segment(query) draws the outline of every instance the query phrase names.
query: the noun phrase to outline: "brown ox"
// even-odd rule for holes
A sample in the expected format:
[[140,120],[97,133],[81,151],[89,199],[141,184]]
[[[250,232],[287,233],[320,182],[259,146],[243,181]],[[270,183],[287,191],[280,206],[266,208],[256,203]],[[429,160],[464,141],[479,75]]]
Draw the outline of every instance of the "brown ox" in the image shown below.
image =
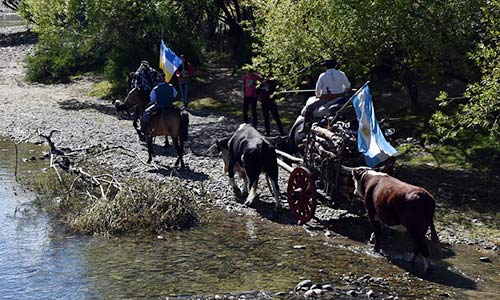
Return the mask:
[[353,169],[352,173],[355,185],[355,193],[364,199],[365,206],[367,210],[369,219],[374,231],[369,242],[374,242],[374,248],[377,252],[380,248],[380,225],[379,221],[389,227],[395,227],[402,225],[407,230],[411,237],[414,245],[413,252],[408,260],[413,263],[416,257],[420,251],[424,258],[424,271],[428,274],[431,270],[428,245],[427,247],[425,236],[429,228],[431,229],[431,238],[434,244],[439,243],[433,222],[433,217],[435,209],[435,201],[432,195],[424,189],[401,181],[386,174],[362,167]]

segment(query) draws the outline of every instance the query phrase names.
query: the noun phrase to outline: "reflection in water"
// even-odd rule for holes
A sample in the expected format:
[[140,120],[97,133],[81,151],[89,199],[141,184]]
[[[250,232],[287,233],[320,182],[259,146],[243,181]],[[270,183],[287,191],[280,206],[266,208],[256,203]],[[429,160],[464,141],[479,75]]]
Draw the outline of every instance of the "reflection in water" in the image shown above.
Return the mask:
[[[15,181],[14,175],[15,161],[15,154],[13,143],[0,143],[0,225],[1,229],[0,234],[0,290],[2,299],[70,299],[90,299],[95,298],[90,291],[86,291],[79,274],[82,267],[80,258],[77,250],[83,239],[79,238],[75,244],[71,236],[58,235],[53,232],[52,227],[46,214],[32,208],[31,203],[36,195],[24,191]],[[26,170],[22,170],[24,175],[30,175]],[[28,151],[31,149],[22,149]]]
[[[436,272],[428,282],[405,274],[408,265],[397,266],[398,260],[391,263],[382,257],[366,255],[366,247],[349,239],[335,239],[305,234],[301,227],[282,225],[258,218],[243,217],[218,211],[207,212],[201,225],[191,230],[172,232],[161,237],[143,236],[112,238],[73,235],[66,232],[46,215],[29,206],[34,197],[33,193],[24,193],[13,178],[15,159],[12,143],[0,143],[0,271],[0,289],[2,299],[147,299],[170,295],[224,294],[258,290],[273,292],[287,291],[304,278],[315,282],[329,283],[351,272],[357,276],[368,273],[372,276],[385,277],[398,294],[409,298],[425,296],[429,299],[440,299],[439,290],[457,287],[449,283],[449,278],[471,282],[465,275],[448,270],[452,261],[436,263]],[[20,163],[20,176],[31,176],[29,172],[43,168],[44,161],[37,160]],[[41,147],[23,145],[22,153],[25,157],[40,156]],[[498,283],[497,274],[483,264],[481,271],[494,278],[488,280]],[[294,249],[294,245],[305,245],[304,249]],[[491,292],[497,285],[492,285],[487,292]],[[473,270],[467,269],[465,273],[472,274]],[[455,279],[449,274],[457,274]]]

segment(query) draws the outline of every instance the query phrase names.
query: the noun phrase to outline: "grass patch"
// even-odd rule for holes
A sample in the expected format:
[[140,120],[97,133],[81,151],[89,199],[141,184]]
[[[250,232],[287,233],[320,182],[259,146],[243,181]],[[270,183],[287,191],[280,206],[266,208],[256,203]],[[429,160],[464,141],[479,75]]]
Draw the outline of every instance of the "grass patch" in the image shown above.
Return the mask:
[[[202,98],[190,101],[189,104],[189,108],[192,110],[207,111],[218,114],[222,114],[227,117],[243,118],[243,112],[242,105],[235,105],[234,103],[227,101],[222,101],[215,99],[207,97],[208,98]],[[279,111],[280,118],[285,129],[290,126],[294,123],[297,116],[295,113],[287,111]],[[263,121],[262,113],[260,108],[258,105],[257,111],[259,115],[259,119]],[[181,101],[174,102],[178,107],[183,105]],[[274,124],[274,120],[270,114],[270,122]],[[251,117],[251,111],[249,108],[249,117]],[[283,103],[278,105],[283,105]]]
[[398,161],[409,166],[420,166],[425,165],[435,167],[439,167],[447,169],[469,169],[472,165],[456,147],[439,145],[427,146],[425,149],[420,146],[410,143],[397,146],[397,150],[401,153],[398,157]]
[[[148,232],[158,234],[166,231],[189,228],[199,223],[199,216],[196,211],[194,196],[191,191],[183,187],[181,182],[176,178],[171,178],[168,182],[157,185],[145,179],[126,179],[121,184],[121,189],[111,185],[103,185],[103,189],[78,176],[68,173],[61,173],[62,181],[59,180],[57,174],[52,169],[33,179],[31,186],[40,196],[37,201],[38,206],[57,215],[72,231],[88,234],[106,234],[117,235]],[[98,167],[88,171],[94,174],[107,174]]]
[[103,99],[110,99],[112,94],[113,94],[113,88],[112,83],[106,80],[104,80],[99,82],[92,85],[92,89],[89,93],[89,96],[91,96]]
[[227,101],[222,101],[211,98],[201,98],[199,99],[193,100],[189,102],[189,108],[195,110],[205,110],[218,113],[222,113],[226,116],[243,117],[242,107],[238,105],[234,105],[234,104]]

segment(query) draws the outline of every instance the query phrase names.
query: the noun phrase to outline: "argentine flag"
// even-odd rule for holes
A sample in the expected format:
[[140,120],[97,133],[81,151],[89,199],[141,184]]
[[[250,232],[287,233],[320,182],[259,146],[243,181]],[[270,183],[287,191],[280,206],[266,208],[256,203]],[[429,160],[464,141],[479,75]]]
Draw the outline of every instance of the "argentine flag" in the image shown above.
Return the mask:
[[374,167],[383,162],[388,158],[398,153],[396,149],[391,146],[386,140],[377,122],[374,111],[372,100],[368,83],[365,83],[352,98],[352,103],[356,113],[359,124],[358,135],[358,151],[364,154],[366,163],[370,167]]
[[165,81],[168,83],[177,69],[182,63],[182,61],[172,50],[167,47],[166,46],[163,40],[161,40],[160,51],[160,67],[163,71],[165,75]]

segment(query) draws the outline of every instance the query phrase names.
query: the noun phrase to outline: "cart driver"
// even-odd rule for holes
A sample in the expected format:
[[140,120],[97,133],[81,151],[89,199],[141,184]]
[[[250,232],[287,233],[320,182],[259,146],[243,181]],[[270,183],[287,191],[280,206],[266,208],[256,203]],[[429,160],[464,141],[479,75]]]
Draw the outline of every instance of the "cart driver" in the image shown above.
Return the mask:
[[345,93],[351,91],[351,85],[345,73],[337,69],[338,62],[335,59],[325,60],[326,71],[319,75],[316,85],[315,92],[315,97],[309,98],[301,112],[302,115],[309,124],[313,118],[312,113],[317,108],[324,105],[329,102],[337,99],[340,102]]

